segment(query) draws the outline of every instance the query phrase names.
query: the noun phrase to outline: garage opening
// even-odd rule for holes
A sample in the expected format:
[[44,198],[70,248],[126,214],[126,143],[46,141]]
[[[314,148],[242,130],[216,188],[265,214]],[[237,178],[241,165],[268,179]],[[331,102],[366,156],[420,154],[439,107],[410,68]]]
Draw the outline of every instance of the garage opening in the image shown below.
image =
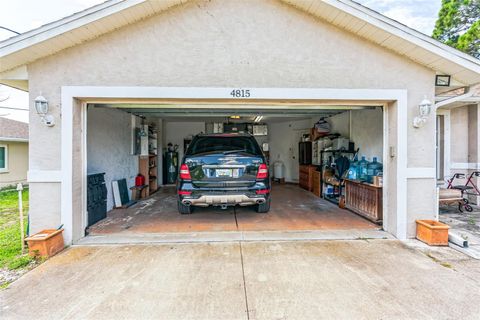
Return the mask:
[[[372,230],[382,229],[383,209],[383,171],[384,119],[382,106],[376,105],[231,105],[163,104],[121,103],[115,104],[97,103],[87,105],[87,192],[86,235],[146,234],[181,232],[256,231]],[[218,204],[207,207],[195,207],[192,214],[180,214],[178,210],[176,185],[184,155],[193,139],[197,134],[247,134],[253,136],[265,157],[271,179],[271,206],[268,213],[258,213],[254,206],[226,206]]]

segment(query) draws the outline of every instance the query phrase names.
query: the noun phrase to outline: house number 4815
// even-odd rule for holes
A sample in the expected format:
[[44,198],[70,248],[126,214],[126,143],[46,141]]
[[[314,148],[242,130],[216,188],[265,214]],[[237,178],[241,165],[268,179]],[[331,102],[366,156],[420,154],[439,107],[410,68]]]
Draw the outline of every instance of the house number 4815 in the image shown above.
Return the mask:
[[233,98],[249,98],[250,96],[250,90],[246,89],[235,89],[231,91],[230,94]]

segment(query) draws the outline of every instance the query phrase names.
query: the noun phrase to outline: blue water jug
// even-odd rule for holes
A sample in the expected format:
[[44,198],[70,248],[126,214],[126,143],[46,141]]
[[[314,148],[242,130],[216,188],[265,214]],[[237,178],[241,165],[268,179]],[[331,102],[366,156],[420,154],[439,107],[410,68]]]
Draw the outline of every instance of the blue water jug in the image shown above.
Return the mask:
[[350,165],[347,177],[351,180],[357,180],[358,178],[358,159],[356,155],[353,161]]
[[370,183],[374,182],[373,181],[373,177],[379,175],[383,170],[383,166],[382,164],[378,162],[377,157],[373,157],[373,161],[367,165],[367,173],[368,179],[366,180]]
[[367,161],[365,156],[362,156],[362,161],[361,159],[358,163],[358,179],[362,181],[367,181],[368,179],[367,169],[369,162]]

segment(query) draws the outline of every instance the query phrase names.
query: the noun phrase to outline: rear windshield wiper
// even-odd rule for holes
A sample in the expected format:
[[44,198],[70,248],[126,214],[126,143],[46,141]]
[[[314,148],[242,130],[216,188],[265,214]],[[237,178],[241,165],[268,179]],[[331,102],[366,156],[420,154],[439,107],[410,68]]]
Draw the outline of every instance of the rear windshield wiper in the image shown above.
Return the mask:
[[221,152],[224,154],[238,153],[242,152],[249,153],[246,149],[239,149],[237,150],[231,150]]

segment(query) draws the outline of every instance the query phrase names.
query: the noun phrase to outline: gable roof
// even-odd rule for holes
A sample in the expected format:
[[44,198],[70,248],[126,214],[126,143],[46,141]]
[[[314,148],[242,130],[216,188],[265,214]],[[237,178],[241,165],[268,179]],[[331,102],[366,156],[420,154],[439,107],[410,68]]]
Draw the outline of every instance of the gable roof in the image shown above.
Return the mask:
[[[408,58],[418,63],[434,70],[438,73],[451,75],[454,79],[466,85],[472,85],[480,82],[480,61],[460,51],[450,47],[402,24],[350,0],[279,0],[348,31]],[[101,35],[169,9],[174,6],[188,2],[189,0],[111,0],[46,25],[0,42],[0,79],[11,79],[5,76],[9,71],[23,66],[36,60],[81,43],[95,38]]]
[[29,127],[27,123],[25,123],[5,118],[0,117],[0,141],[28,141],[29,135]]

